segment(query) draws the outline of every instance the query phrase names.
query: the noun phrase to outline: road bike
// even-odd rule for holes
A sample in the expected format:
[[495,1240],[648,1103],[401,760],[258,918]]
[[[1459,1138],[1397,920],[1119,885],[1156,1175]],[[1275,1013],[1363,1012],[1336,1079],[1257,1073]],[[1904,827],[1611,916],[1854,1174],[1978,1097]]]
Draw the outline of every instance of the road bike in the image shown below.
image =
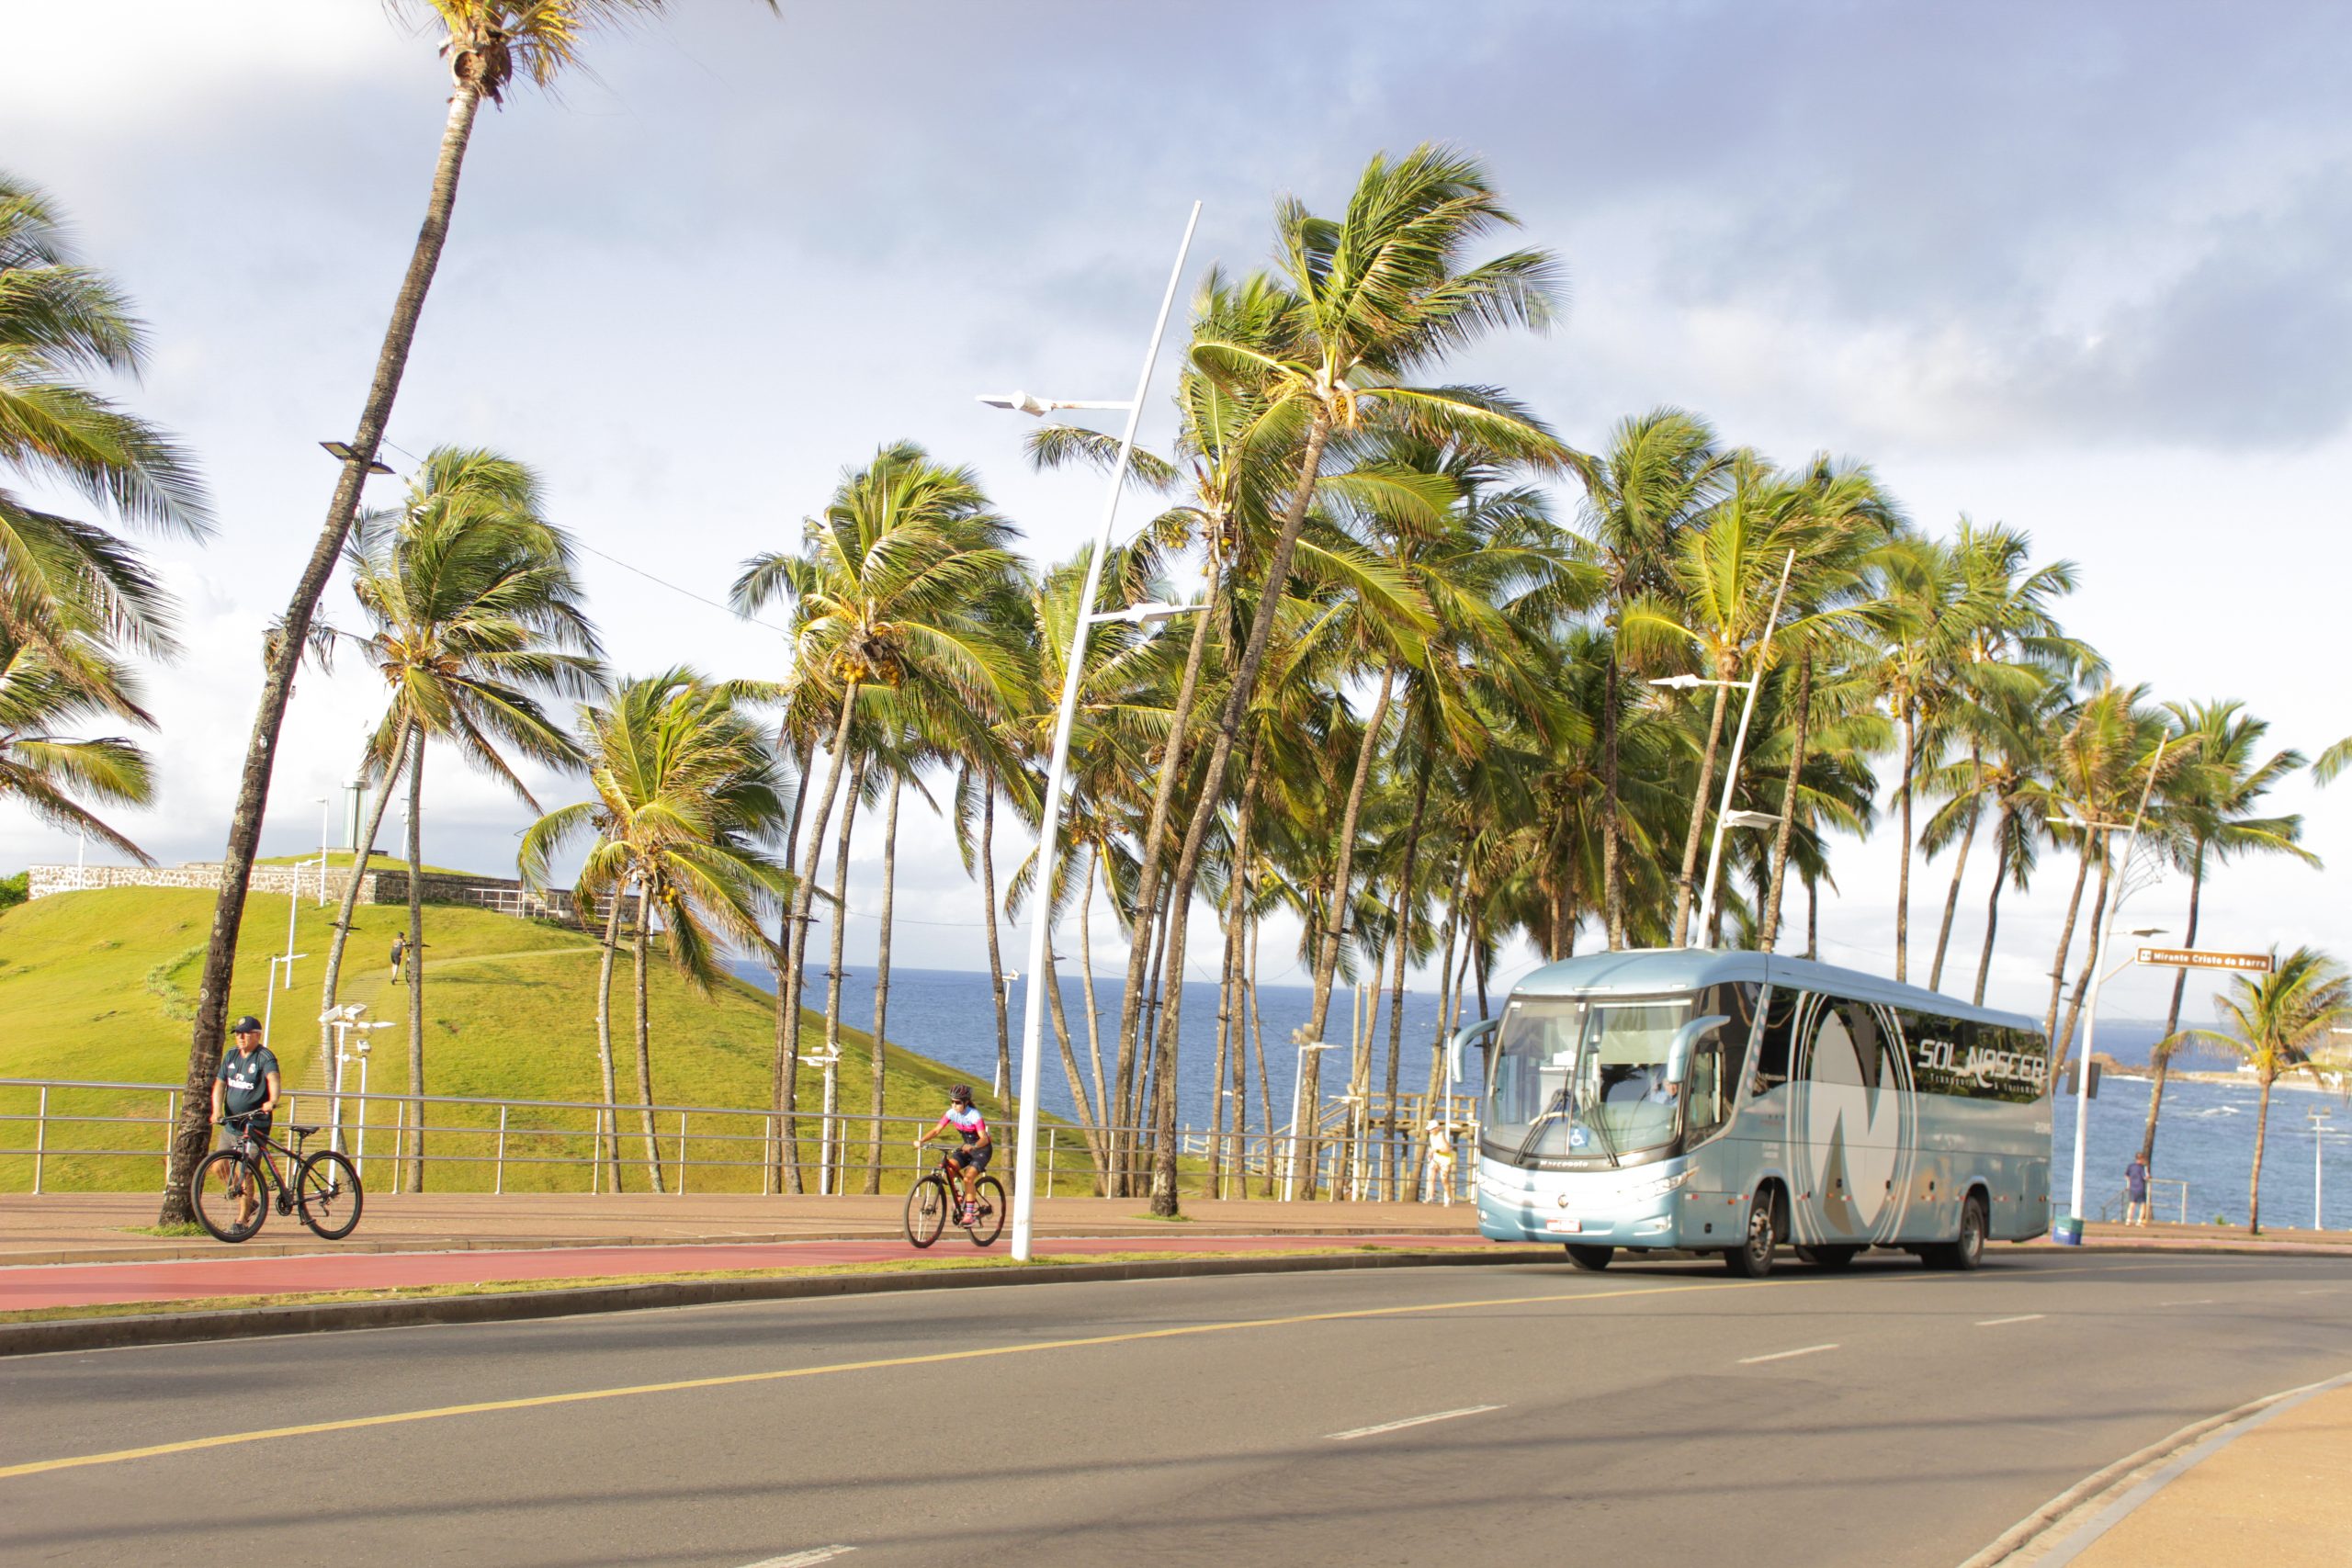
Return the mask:
[[963,1213],[961,1201],[961,1170],[950,1154],[944,1155],[938,1169],[919,1179],[909,1192],[905,1213],[905,1229],[909,1241],[917,1247],[928,1247],[937,1240],[953,1214],[976,1247],[989,1247],[1001,1232],[1006,1206],[1005,1190],[996,1177],[983,1174],[975,1185],[978,1200],[968,1218]]
[[198,1166],[190,1187],[196,1218],[207,1233],[222,1243],[242,1243],[261,1230],[270,1206],[270,1181],[277,1181],[276,1207],[279,1215],[299,1213],[304,1224],[322,1239],[338,1240],[349,1235],[359,1221],[364,1196],[357,1170],[342,1154],[328,1148],[303,1155],[301,1142],[321,1130],[316,1125],[289,1125],[295,1145],[290,1148],[252,1129],[253,1112],[223,1118],[238,1134],[236,1145],[213,1151]]

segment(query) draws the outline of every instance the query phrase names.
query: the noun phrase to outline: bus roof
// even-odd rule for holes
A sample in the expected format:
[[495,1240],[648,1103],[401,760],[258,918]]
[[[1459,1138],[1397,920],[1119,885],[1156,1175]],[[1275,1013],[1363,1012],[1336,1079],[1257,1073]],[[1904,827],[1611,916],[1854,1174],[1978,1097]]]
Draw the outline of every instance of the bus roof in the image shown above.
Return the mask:
[[2039,1022],[2022,1015],[1978,1007],[1941,994],[1860,971],[1779,954],[1751,951],[1687,948],[1620,951],[1575,957],[1544,965],[1521,980],[1510,994],[1541,997],[1617,993],[1630,995],[1693,990],[1708,985],[1745,981],[1797,987],[1943,1016],[2042,1032]]

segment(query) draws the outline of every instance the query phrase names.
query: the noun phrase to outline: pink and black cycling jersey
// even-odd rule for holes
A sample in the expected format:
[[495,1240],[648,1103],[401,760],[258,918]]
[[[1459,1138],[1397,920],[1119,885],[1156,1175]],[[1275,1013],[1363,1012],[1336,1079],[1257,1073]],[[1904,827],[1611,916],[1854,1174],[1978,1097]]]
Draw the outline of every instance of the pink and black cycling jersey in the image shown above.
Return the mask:
[[972,1145],[989,1132],[985,1117],[976,1106],[965,1107],[951,1107],[943,1116],[934,1130],[952,1127],[961,1134],[964,1145]]

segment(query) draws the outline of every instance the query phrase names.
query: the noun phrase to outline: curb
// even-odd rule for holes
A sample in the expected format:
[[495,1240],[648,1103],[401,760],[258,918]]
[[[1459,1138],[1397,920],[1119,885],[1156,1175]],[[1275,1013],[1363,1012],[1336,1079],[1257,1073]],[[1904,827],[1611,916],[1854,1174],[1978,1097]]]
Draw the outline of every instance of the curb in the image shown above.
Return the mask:
[[49,1321],[0,1325],[0,1357],[389,1327],[493,1323],[722,1303],[1062,1282],[1096,1282],[1402,1268],[1473,1267],[1557,1261],[1554,1248],[1521,1248],[1170,1259],[1163,1261],[1021,1266],[917,1273],[709,1280],[161,1314]]

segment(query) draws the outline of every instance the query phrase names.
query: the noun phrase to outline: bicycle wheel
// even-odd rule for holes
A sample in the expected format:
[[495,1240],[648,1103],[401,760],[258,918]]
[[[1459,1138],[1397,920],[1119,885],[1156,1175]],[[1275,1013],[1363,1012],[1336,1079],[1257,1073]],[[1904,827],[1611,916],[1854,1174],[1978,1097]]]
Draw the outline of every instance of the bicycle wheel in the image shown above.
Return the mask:
[[191,1180],[190,1196],[194,1212],[201,1227],[216,1240],[230,1244],[243,1243],[259,1231],[267,1213],[267,1193],[261,1170],[254,1162],[235,1149],[215,1150],[199,1164]]
[[295,1181],[297,1204],[303,1223],[322,1239],[339,1240],[349,1235],[359,1221],[364,1198],[357,1172],[345,1156],[332,1150],[321,1150],[307,1156],[298,1169]]
[[944,1229],[949,1210],[949,1197],[944,1183],[935,1174],[921,1178],[909,1191],[905,1213],[905,1227],[909,1241],[917,1247],[928,1247],[936,1241]]
[[984,1247],[992,1244],[1001,1233],[1007,1206],[1006,1196],[1001,1185],[993,1176],[982,1176],[976,1185],[978,1201],[976,1217],[964,1225],[974,1246]]

